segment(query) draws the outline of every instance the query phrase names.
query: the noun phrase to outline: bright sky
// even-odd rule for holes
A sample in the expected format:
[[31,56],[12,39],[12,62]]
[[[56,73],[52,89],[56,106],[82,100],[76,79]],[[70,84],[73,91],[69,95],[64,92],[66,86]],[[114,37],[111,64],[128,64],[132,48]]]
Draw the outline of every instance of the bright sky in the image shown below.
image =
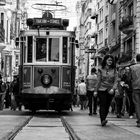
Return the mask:
[[[62,11],[56,14],[58,15],[55,16],[67,19],[69,19],[69,25],[68,30],[74,30],[72,29],[76,26],[77,20],[76,22],[77,17],[76,19],[76,13],[75,9],[76,5],[76,2],[80,0],[57,0],[57,3],[58,1],[59,5],[63,5],[67,7],[67,11],[65,12],[66,11]],[[31,7],[32,4],[39,3],[43,3],[54,4],[56,3],[56,0],[27,0],[26,6],[28,9],[29,18],[38,17],[42,17],[42,13],[41,10],[36,10]]]

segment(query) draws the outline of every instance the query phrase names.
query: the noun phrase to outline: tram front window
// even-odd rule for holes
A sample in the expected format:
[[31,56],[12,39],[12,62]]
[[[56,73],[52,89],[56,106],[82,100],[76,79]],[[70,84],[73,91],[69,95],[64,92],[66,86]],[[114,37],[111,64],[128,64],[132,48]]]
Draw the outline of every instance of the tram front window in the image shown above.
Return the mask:
[[46,62],[47,61],[46,58],[47,57],[46,50],[46,43],[47,45],[46,40],[45,38],[37,38],[36,45],[36,61],[42,61]]
[[49,61],[59,61],[59,38],[49,38]]

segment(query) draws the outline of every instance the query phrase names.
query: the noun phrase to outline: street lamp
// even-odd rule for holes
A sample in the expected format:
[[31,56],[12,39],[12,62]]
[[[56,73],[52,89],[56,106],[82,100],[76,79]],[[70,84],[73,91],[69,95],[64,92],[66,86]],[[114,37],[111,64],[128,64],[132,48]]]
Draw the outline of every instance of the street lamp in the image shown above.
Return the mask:
[[117,0],[108,0],[109,4],[111,4],[112,5],[117,3]]

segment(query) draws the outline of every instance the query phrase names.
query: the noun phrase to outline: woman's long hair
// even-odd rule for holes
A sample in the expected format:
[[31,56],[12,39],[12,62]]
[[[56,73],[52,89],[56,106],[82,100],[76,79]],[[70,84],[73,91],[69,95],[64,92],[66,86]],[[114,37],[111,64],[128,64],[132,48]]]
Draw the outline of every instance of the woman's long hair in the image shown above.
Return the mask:
[[104,57],[101,65],[103,69],[105,68],[107,59],[110,58],[112,59],[112,63],[110,67],[111,68],[113,69],[116,68],[115,60],[113,56],[109,54],[108,55],[104,55],[106,56]]

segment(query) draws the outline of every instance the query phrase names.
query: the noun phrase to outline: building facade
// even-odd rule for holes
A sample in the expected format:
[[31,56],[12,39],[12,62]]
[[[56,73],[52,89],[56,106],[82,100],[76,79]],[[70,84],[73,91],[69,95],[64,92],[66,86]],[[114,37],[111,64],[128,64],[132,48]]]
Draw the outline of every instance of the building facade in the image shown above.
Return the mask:
[[[135,61],[135,57],[137,53],[140,53],[140,0],[116,0],[112,1],[108,0],[94,0],[95,4],[94,9],[92,7],[92,11],[90,16],[88,16],[92,19],[92,23],[95,23],[93,27],[91,28],[90,32],[87,32],[86,28],[89,21],[85,20],[84,16],[86,9],[86,8],[83,3],[82,8],[83,8],[82,11],[81,16],[79,21],[80,21],[81,28],[79,28],[79,33],[81,34],[79,38],[79,43],[83,41],[82,47],[85,49],[90,49],[92,45],[95,50],[96,48],[96,53],[91,55],[91,56],[93,60],[93,66],[97,67],[97,69],[100,65],[103,57],[107,54],[112,54],[115,58],[116,61],[119,66],[132,65]],[[89,58],[85,52],[83,56],[85,64],[83,63],[88,69],[89,71],[85,70],[83,75],[87,75],[90,70],[91,69],[90,65],[90,61],[88,64],[87,58]],[[86,0],[84,3],[87,3],[88,0]],[[92,43],[91,38],[94,39]],[[80,41],[81,37],[82,41]],[[91,46],[88,44],[92,44]]]
[[95,31],[95,21],[91,19],[91,17],[93,14],[95,10],[96,2],[95,0],[81,0],[81,1],[77,3],[76,7],[77,11],[78,19],[77,24],[78,22],[77,26],[76,31],[77,29],[77,34],[76,34],[79,46],[79,52],[77,57],[78,59],[78,66],[77,71],[79,78],[86,78],[86,77],[90,72],[91,67],[95,66],[94,65],[94,61],[95,60],[91,59],[93,53],[94,53],[93,49],[94,51],[95,42],[95,38],[92,37]]
[[20,47],[18,41],[18,36],[20,35],[20,31],[24,28],[25,28],[25,20],[27,16],[27,11],[26,13],[25,6],[26,0],[6,0],[4,5],[0,5],[0,27],[1,31],[0,38],[0,71],[3,77],[4,81],[11,81],[13,77],[13,74],[17,73],[18,75],[18,71],[20,60]]

